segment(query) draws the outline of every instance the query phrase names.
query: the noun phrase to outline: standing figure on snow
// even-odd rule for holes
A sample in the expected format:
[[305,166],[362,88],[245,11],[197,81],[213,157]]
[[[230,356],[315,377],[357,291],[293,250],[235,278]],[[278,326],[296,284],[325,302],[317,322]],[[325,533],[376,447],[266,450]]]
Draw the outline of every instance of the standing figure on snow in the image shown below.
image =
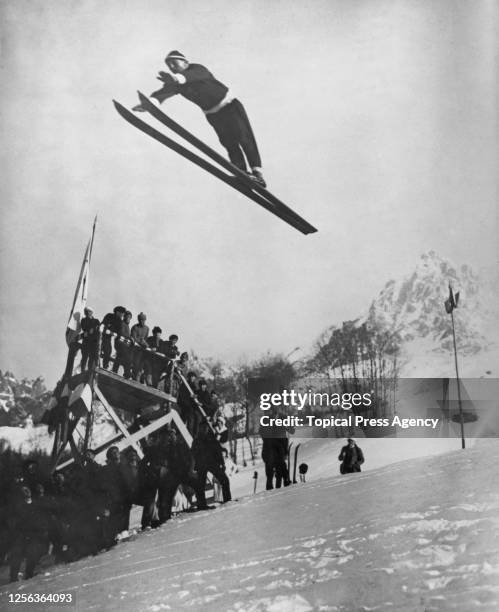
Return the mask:
[[204,486],[206,482],[207,474],[209,471],[220,484],[222,492],[223,503],[231,501],[230,481],[226,473],[226,469],[221,447],[214,434],[210,428],[207,420],[203,419],[200,424],[198,432],[192,444],[191,450],[194,457],[196,470],[199,480],[199,486]]
[[357,472],[361,472],[361,466],[364,462],[364,458],[362,450],[358,447],[353,439],[350,438],[347,440],[348,444],[342,448],[339,457],[338,455],[338,460],[342,462],[340,466],[340,473],[343,474]]
[[[262,186],[266,186],[262,173],[260,155],[249,119],[241,102],[233,96],[227,87],[215,78],[207,68],[200,64],[190,63],[183,54],[175,50],[169,53],[165,59],[165,63],[171,72],[160,71],[157,78],[163,82],[162,88],[154,92],[150,95],[161,103],[174,95],[179,94],[199,106],[216,132],[220,142],[227,151],[230,161],[242,171],[247,172],[246,159],[251,169],[250,177]],[[144,111],[140,104],[133,108],[134,111]]]
[[[274,487],[273,481],[275,476],[275,487],[280,488],[284,483],[284,486],[290,486],[291,482],[286,461],[289,451],[289,444],[288,435],[294,433],[294,427],[288,427],[275,425],[269,426],[261,426],[259,432],[263,440],[262,451],[262,458],[265,464],[266,482],[266,490],[272,490]],[[271,414],[274,417],[285,417],[274,410]]]

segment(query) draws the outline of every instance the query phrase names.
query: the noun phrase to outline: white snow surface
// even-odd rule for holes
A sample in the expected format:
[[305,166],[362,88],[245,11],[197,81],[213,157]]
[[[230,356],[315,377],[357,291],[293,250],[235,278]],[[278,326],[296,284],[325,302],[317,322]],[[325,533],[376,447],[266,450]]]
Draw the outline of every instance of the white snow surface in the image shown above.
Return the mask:
[[[159,612],[164,610],[271,611],[394,611],[398,612],[491,611],[499,610],[499,445],[496,439],[478,440],[463,452],[459,440],[372,439],[358,440],[367,458],[364,473],[339,476],[337,456],[342,440],[308,439],[300,449],[299,461],[308,461],[310,482],[272,491],[261,491],[210,511],[178,516],[157,530],[145,532],[103,554],[65,566],[49,567],[31,581],[0,587],[0,602],[5,602],[8,593],[72,592],[76,610],[109,610]],[[235,494],[251,492],[253,469],[257,469],[263,481],[262,467],[245,468],[232,482]],[[60,605],[30,605],[25,609],[56,610]]]

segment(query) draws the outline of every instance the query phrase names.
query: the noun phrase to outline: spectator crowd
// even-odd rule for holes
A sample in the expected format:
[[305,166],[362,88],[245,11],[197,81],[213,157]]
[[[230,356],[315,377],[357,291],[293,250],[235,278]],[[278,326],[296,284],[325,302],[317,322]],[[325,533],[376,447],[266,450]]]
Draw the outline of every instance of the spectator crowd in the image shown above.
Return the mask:
[[80,371],[90,370],[97,365],[100,357],[102,367],[123,375],[126,379],[132,379],[157,388],[162,380],[169,373],[168,368],[172,360],[177,360],[180,366],[184,367],[188,361],[188,352],[180,353],[177,344],[179,339],[177,334],[170,334],[167,340],[162,338],[163,330],[158,326],[154,326],[151,331],[146,322],[148,317],[142,312],[137,315],[137,322],[132,324],[133,314],[123,306],[116,306],[112,312],[107,313],[101,321],[95,317],[94,310],[90,307],[84,308],[84,317],[80,320],[81,331],[71,344],[66,374],[71,375],[78,351],[81,351]]
[[89,450],[66,470],[50,473],[40,468],[37,460],[27,460],[13,475],[0,502],[0,564],[7,563],[10,568],[10,581],[17,581],[23,561],[25,578],[32,577],[42,557],[50,551],[55,562],[68,562],[109,549],[129,534],[130,514],[133,505],[142,506],[141,530],[156,528],[171,518],[174,498],[179,488],[197,511],[213,508],[207,504],[205,490],[208,472],[212,474],[221,490],[223,503],[231,500],[230,482],[226,473],[224,457],[220,443],[206,419],[201,419],[191,449],[173,425],[164,427],[142,441],[143,459],[130,447],[121,453],[116,445],[107,449],[105,466],[95,462],[95,453]]
[[[222,446],[227,440],[227,429],[216,391],[209,389],[206,381],[190,371],[180,377],[174,375],[174,363],[181,371],[187,369],[188,353],[181,354],[176,345],[179,338],[173,333],[166,341],[161,340],[162,330],[155,326],[150,336],[144,312],[138,315],[136,324],[130,328],[131,313],[119,305],[100,322],[95,317],[91,308],[86,308],[77,345],[69,348],[74,360],[80,350],[82,373],[96,365],[100,349],[102,365],[124,376],[157,387],[162,379],[175,380],[176,408],[193,439],[191,448],[173,423],[160,428],[139,442],[143,455],[141,459],[133,446],[121,451],[114,444],[107,449],[105,465],[98,464],[94,451],[89,449],[69,466],[51,473],[32,458],[17,467],[5,485],[5,493],[0,500],[0,564],[7,563],[10,569],[10,581],[17,581],[22,566],[26,578],[32,577],[42,557],[50,551],[56,562],[69,562],[111,548],[129,533],[131,508],[135,505],[142,506],[141,526],[143,530],[155,528],[171,518],[176,493],[180,490],[192,509],[203,510],[209,509],[206,499],[207,477],[209,473],[223,503],[231,500],[230,482],[226,472],[226,463],[231,463]],[[171,409],[166,401],[159,411],[151,415],[143,412],[137,415],[130,431],[137,430]],[[112,360],[113,338],[115,353]]]

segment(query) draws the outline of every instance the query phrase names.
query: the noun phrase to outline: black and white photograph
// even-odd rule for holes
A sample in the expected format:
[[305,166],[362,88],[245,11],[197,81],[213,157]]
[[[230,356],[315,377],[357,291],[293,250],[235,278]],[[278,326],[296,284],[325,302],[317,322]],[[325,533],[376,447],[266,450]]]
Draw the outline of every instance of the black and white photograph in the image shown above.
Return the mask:
[[499,604],[499,2],[489,0],[0,0],[1,113],[0,340],[0,611],[178,612],[497,612]]

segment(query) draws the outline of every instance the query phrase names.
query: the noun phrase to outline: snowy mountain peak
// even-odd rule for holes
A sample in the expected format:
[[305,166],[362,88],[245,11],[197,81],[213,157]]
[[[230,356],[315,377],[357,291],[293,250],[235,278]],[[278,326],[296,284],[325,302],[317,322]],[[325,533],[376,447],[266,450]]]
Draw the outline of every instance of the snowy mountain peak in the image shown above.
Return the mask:
[[490,317],[484,301],[479,278],[468,265],[463,265],[458,268],[442,258],[433,251],[422,255],[413,273],[398,281],[390,280],[372,303],[369,312],[369,317],[382,322],[389,328],[397,331],[404,342],[410,342],[420,338],[432,343],[434,350],[450,350],[452,343],[451,317],[445,312],[444,303],[449,294],[448,284],[452,285],[454,292],[460,292],[459,306],[455,313],[456,334],[459,348],[466,353],[475,353],[488,344],[486,324]]

